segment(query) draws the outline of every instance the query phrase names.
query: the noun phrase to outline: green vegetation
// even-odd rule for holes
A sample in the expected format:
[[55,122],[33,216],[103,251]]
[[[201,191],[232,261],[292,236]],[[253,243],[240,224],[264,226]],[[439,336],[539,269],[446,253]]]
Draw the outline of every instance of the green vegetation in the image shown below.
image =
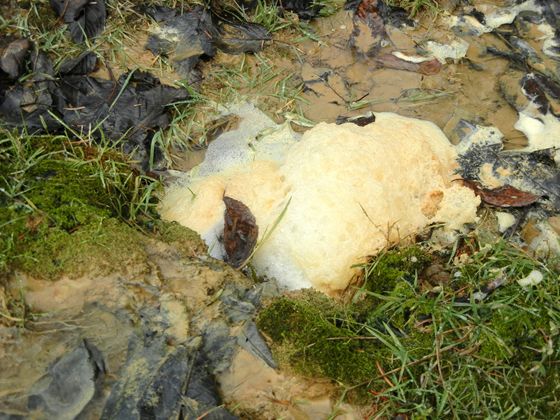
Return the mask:
[[[2,130],[0,134],[0,208],[0,247],[3,251],[0,266],[2,272],[15,267],[40,277],[53,278],[61,274],[78,275],[94,265],[110,267],[111,263],[120,264],[136,252],[128,248],[135,242],[128,237],[137,234],[131,226],[143,216],[153,217],[155,201],[152,194],[158,181],[131,171],[125,157],[113,149],[84,142],[73,143],[66,137],[30,136]],[[101,252],[98,259],[92,256],[92,245]],[[120,238],[117,245],[113,233]]]
[[375,361],[371,356],[371,352],[375,350],[367,341],[356,340],[357,335],[349,329],[337,326],[339,308],[324,295],[317,293],[313,293],[300,300],[283,297],[275,301],[259,316],[258,326],[280,346],[276,349],[275,356],[302,374],[311,376],[322,375],[344,383],[350,383],[367,381],[375,372]]
[[[555,417],[560,408],[560,297],[559,270],[553,261],[543,264],[503,241],[482,246],[473,241],[462,249],[469,261],[462,265],[443,264],[450,273],[449,282],[435,287],[427,281],[423,270],[440,258],[418,247],[388,250],[363,266],[364,282],[349,304],[338,303],[318,293],[304,292],[272,300],[259,315],[258,326],[272,340],[274,354],[284,367],[308,376],[329,378],[341,385],[342,394],[372,406],[372,417],[387,417],[403,412],[420,418],[477,417]],[[175,224],[160,222],[154,210],[159,182],[134,170],[134,164],[111,145],[69,132],[64,136],[33,136],[0,128],[0,319],[19,322],[27,316],[24,297],[5,301],[3,286],[15,269],[53,281],[62,275],[78,277],[91,272],[106,273],[145,259],[144,233],[171,244],[183,254],[196,254],[202,251],[194,233]],[[171,160],[174,152],[205,144],[212,134],[216,105],[249,97],[276,117],[298,112],[300,85],[291,75],[293,54],[298,54],[293,35],[316,40],[309,27],[292,14],[279,15],[276,2],[260,1],[248,19],[265,25],[273,34],[276,47],[255,55],[215,58],[198,94],[191,90],[191,102],[174,106],[174,116],[170,128],[153,136]],[[116,76],[127,69],[139,68],[190,90],[185,81],[170,78],[171,64],[164,58],[145,57],[135,49],[140,35],[146,35],[149,19],[134,11],[135,2],[108,1],[110,18],[102,37],[82,46],[70,42],[64,27],[51,11],[47,0],[40,0],[0,17],[0,27],[9,35],[28,36],[58,63],[68,55],[74,56],[86,48],[96,52],[104,65],[109,64]],[[423,10],[438,11],[435,0],[393,0],[393,4],[405,7],[413,16]],[[545,275],[543,283],[525,290],[515,281],[538,269]],[[421,102],[448,93],[416,91],[395,101]],[[499,277],[505,281],[483,300],[480,292]],[[337,0],[320,1],[325,14],[333,13],[341,5]],[[201,2],[170,1],[162,2],[176,8]],[[358,108],[369,104],[364,101],[353,104]],[[288,62],[281,68],[279,58]]]
[[32,136],[0,128],[0,321],[8,321],[24,327],[29,314],[26,309],[24,293],[17,296],[6,290],[14,272],[23,272],[36,278],[56,280],[62,276],[77,278],[84,275],[106,275],[128,267],[135,267],[145,263],[147,257],[145,246],[150,237],[171,244],[181,255],[190,256],[202,254],[205,250],[197,234],[179,225],[159,220],[155,211],[156,199],[155,194],[160,182],[134,170],[132,162],[115,148],[85,140],[73,141],[65,136]]
[[[387,251],[365,267],[365,284],[354,302],[342,306],[326,298],[319,302],[317,297],[308,293],[275,299],[261,313],[257,324],[273,342],[274,353],[283,364],[304,375],[327,377],[340,383],[350,398],[359,398],[363,403],[372,404],[372,416],[384,418],[400,413],[438,418],[459,417],[538,417],[555,416],[560,406],[560,346],[559,337],[560,315],[560,286],[558,271],[531,258],[522,251],[501,241],[494,244],[471,249],[468,263],[462,266],[450,266],[451,278],[443,287],[426,287],[422,271],[429,261],[418,247]],[[544,273],[544,282],[526,290],[515,282],[535,269]],[[497,278],[503,279],[503,284],[483,299],[481,293]]]
[[433,258],[418,246],[412,246],[401,250],[394,249],[385,251],[378,256],[374,261],[363,266],[365,278],[364,287],[371,292],[380,293],[386,293],[394,290],[398,283],[404,280],[413,283],[418,272],[422,271]]
[[435,15],[440,11],[438,3],[438,0],[388,0],[387,2],[389,5],[401,7],[408,11],[409,11],[411,17],[414,17],[420,13],[426,11]]

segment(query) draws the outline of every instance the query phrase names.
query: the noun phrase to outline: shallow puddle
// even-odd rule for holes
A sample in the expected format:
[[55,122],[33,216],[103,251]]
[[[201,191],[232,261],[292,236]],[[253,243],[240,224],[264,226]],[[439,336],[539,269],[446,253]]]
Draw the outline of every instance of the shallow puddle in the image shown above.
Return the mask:
[[[355,18],[352,11],[339,11],[336,15],[315,21],[313,25],[322,40],[318,43],[310,40],[302,44],[298,70],[304,83],[303,103],[302,108],[304,115],[314,121],[334,122],[339,115],[357,115],[372,111],[391,111],[407,116],[429,120],[439,126],[450,139],[457,141],[456,126],[461,119],[484,125],[496,126],[504,135],[506,147],[518,147],[526,144],[523,133],[513,128],[518,118],[517,109],[505,98],[517,96],[523,98],[519,85],[523,73],[516,69],[509,60],[488,53],[488,48],[508,51],[508,45],[503,36],[493,33],[480,36],[466,35],[458,36],[448,27],[447,16],[443,15],[435,20],[430,15],[424,15],[415,27],[387,27],[387,45],[376,54],[370,57],[360,53],[350,45]],[[461,42],[468,47],[465,58],[459,60],[447,59],[437,74],[430,74],[386,68],[379,61],[379,57],[388,54],[401,53],[407,56],[418,56],[418,51],[429,45],[429,41],[445,44]],[[527,24],[525,41],[533,47],[540,60],[539,66],[555,71],[556,63],[542,53],[543,43],[542,34],[535,25]]]

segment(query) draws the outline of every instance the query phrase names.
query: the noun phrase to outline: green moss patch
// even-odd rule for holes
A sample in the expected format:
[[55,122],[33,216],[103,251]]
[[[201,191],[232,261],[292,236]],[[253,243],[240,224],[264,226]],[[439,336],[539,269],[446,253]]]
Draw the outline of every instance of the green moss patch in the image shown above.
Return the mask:
[[315,296],[311,299],[298,300],[283,297],[275,301],[262,312],[258,319],[258,326],[280,346],[276,348],[275,354],[287,364],[300,373],[310,376],[324,376],[346,384],[353,385],[369,380],[376,371],[375,363],[376,359],[370,356],[376,348],[365,340],[360,340],[357,334],[347,328],[337,326],[337,312],[329,303],[326,297]]
[[[27,137],[2,130],[3,137],[0,142],[0,273],[7,273],[16,268],[39,278],[54,279],[62,275],[76,277],[91,271],[98,273],[133,262],[144,257],[140,233],[133,223],[131,210],[150,216],[149,212],[151,200],[145,193],[151,193],[153,184],[144,184],[146,179],[134,174],[127,165],[124,157],[114,150],[88,145],[74,145],[63,137]],[[138,198],[143,194],[147,196],[141,204]]]
[[415,279],[420,272],[425,269],[432,259],[432,257],[418,246],[412,246],[405,248],[397,248],[385,251],[369,263],[364,266],[365,282],[365,288],[371,292],[380,293],[385,293],[393,290],[402,281],[406,281],[410,283],[414,283]]

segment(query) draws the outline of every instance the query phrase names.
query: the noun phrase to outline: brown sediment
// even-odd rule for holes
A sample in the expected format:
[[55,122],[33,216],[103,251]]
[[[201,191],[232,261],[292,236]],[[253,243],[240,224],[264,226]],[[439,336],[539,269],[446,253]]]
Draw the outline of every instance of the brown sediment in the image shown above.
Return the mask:
[[[352,12],[342,10],[336,15],[316,21],[314,25],[316,32],[322,36],[320,45],[311,41],[304,42],[300,69],[304,82],[311,67],[318,73],[330,72],[329,82],[308,84],[309,90],[302,95],[305,101],[301,108],[306,116],[315,121],[333,121],[339,115],[356,115],[371,111],[391,111],[407,116],[429,120],[437,124],[450,138],[458,121],[464,119],[486,125],[496,126],[504,135],[506,148],[522,147],[527,144],[523,134],[514,128],[521,104],[515,107],[511,100],[511,95],[516,96],[516,101],[526,102],[518,83],[522,73],[506,59],[486,53],[488,47],[508,51],[508,45],[501,37],[492,33],[479,36],[462,36],[470,45],[465,58],[456,62],[449,61],[441,66],[425,63],[407,63],[389,54],[396,51],[409,55],[417,55],[425,41],[432,40],[445,44],[455,37],[451,30],[441,19],[434,21],[432,16],[424,15],[416,28],[396,28],[387,26],[389,44],[380,50],[378,56],[366,57],[356,54],[348,45],[352,30]],[[537,68],[555,68],[553,61],[542,53],[542,35],[535,25],[528,25],[528,40],[542,61],[533,65]],[[500,87],[504,79],[514,74],[508,99]],[[421,94],[411,98],[405,95],[412,90]],[[379,64],[393,69],[379,69]],[[416,71],[423,74],[410,74]]]
[[238,411],[250,417],[255,416],[261,419],[291,418],[296,419],[321,419],[332,418],[332,414],[336,412],[336,420],[347,420],[364,417],[365,410],[345,404],[336,405],[336,388],[330,381],[314,379],[306,379],[287,372],[280,372],[268,366],[261,360],[242,349],[235,356],[229,369],[218,378],[223,391],[230,403],[238,405]]

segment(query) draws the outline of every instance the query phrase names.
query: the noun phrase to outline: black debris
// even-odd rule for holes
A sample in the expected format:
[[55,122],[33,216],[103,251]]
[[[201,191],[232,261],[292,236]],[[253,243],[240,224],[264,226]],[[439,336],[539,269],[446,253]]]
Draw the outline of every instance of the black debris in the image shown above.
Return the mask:
[[240,347],[249,352],[273,368],[277,366],[264,339],[258,331],[253,319],[261,305],[261,299],[278,296],[280,292],[275,282],[266,281],[256,286],[248,289],[231,283],[225,286],[220,296],[220,307],[221,319],[216,319],[211,323],[205,326],[203,333],[203,343],[202,352],[207,359],[209,371],[213,374],[221,374],[231,366],[232,359]]
[[76,58],[64,60],[56,74],[50,60],[45,54],[35,50],[29,55],[28,64],[32,73],[21,82],[16,80],[0,83],[0,117],[7,126],[24,129],[30,134],[47,132],[52,133],[61,132],[67,126],[78,132],[89,134],[99,139],[103,137],[116,142],[122,142],[125,153],[134,153],[134,157],[140,161],[146,170],[149,161],[156,165],[161,162],[161,150],[151,145],[152,137],[158,130],[166,128],[170,124],[169,109],[170,104],[188,99],[189,95],[186,90],[163,85],[156,78],[145,72],[134,72],[122,75],[117,81],[99,79],[84,75],[95,69],[97,61],[96,55],[91,52],[84,53]]
[[[212,419],[236,419],[227,410],[219,406],[222,404],[217,386],[213,378],[208,372],[205,359],[196,348],[189,348],[180,345],[176,350],[167,356],[144,391],[138,402],[138,419],[158,419],[165,420],[175,418],[195,419],[202,417]],[[208,411],[211,415],[205,415]]]
[[51,61],[44,53],[34,50],[30,55],[31,74],[22,83],[16,82],[2,89],[0,93],[0,117],[8,127],[21,127],[32,133],[56,130],[60,128],[60,123],[51,112],[57,107],[53,97],[57,89],[54,76],[54,72]]
[[[538,203],[544,211],[555,212],[560,211],[560,171],[555,162],[555,149],[547,149],[529,152],[510,150],[502,150],[503,144],[495,142],[494,143],[482,144],[474,143],[460,153],[457,159],[459,166],[458,173],[464,180],[476,181],[484,184],[484,177],[480,177],[483,167],[487,176],[489,170],[491,175],[503,185],[507,185],[540,196]],[[459,125],[470,126],[472,132],[476,133],[477,127],[465,121],[461,121]]]
[[509,45],[527,60],[533,62],[538,63],[542,61],[538,55],[537,51],[527,42],[518,36],[513,35],[508,38]]
[[[270,1],[265,0],[261,3],[272,5],[280,9],[276,12],[281,14],[285,11],[294,12],[300,19],[309,20],[321,15],[325,6],[318,1],[314,0],[280,0]],[[226,2],[219,0],[209,0],[207,3],[213,15],[221,19],[228,20],[232,18],[237,19],[243,17],[243,13],[253,12],[261,0],[236,0],[233,2]]]
[[371,4],[375,3],[377,9],[384,22],[395,27],[410,26],[414,26],[414,21],[410,18],[410,14],[404,8],[390,5],[385,1],[379,0],[380,1],[364,0],[348,0],[345,5],[344,9],[358,12],[358,8],[363,9],[370,7]]
[[237,339],[230,334],[230,326],[225,320],[217,319],[207,326],[203,333],[203,343],[202,352],[208,360],[209,366],[213,374],[219,374],[224,372],[231,366],[231,362],[237,349]]
[[255,10],[255,9],[262,0],[237,0],[233,1],[213,0],[209,0],[207,3],[209,9],[213,15],[220,20],[227,21],[246,20],[246,15]]
[[175,339],[166,333],[171,325],[168,313],[160,308],[148,307],[141,310],[141,324],[139,330],[130,339],[127,360],[116,383],[112,387],[111,393],[105,405],[101,419],[165,419],[176,418],[195,419],[201,417],[212,419],[235,419],[223,406],[214,378],[210,372],[208,359],[202,354],[202,339],[197,337],[175,345],[169,345]]
[[538,85],[542,90],[545,93],[555,100],[560,100],[560,84],[552,78],[545,75],[541,73],[535,72],[536,73],[531,73],[525,76],[523,80],[533,78]]
[[157,22],[167,21],[173,18],[179,14],[180,10],[174,9],[169,7],[157,5],[141,5],[137,7],[138,11],[150,17]]
[[194,70],[200,59],[213,57],[217,51],[213,41],[217,31],[210,14],[203,7],[196,7],[191,11],[166,21],[160,26],[158,31],[150,35],[146,48],[156,55],[168,56],[172,60],[177,71],[191,82],[197,81],[200,77]]
[[157,373],[145,389],[138,403],[139,418],[154,419],[165,419],[178,418],[184,382],[189,370],[189,358],[187,347],[180,346],[167,357],[159,368]]
[[323,7],[321,4],[314,0],[281,0],[280,3],[284,10],[291,11],[295,13],[302,19],[308,20],[319,16]]
[[271,40],[271,35],[263,26],[252,23],[232,21],[221,21],[208,10],[202,7],[196,7],[182,14],[177,9],[155,8],[146,9],[145,12],[161,23],[158,29],[150,35],[146,48],[156,55],[168,56],[172,61],[176,70],[191,83],[196,83],[201,80],[201,76],[196,67],[200,60],[212,58],[218,49],[230,54],[238,54],[247,52],[254,53],[262,50],[265,42]]
[[[384,46],[388,44],[388,35],[385,28],[385,20],[382,11],[384,10],[382,6],[384,3],[380,0],[362,0],[356,7],[353,20],[353,30],[349,42],[350,46],[355,50],[358,55],[363,56],[375,56]],[[359,42],[360,39],[367,39],[366,48],[363,48],[363,42]]]
[[222,309],[227,321],[233,324],[244,322],[251,319],[256,312],[260,303],[259,299],[252,299],[247,295],[247,291],[238,287],[226,286],[220,296],[220,300],[222,304]]
[[[123,150],[128,153],[135,151],[138,158],[146,164],[150,158],[151,140],[157,130],[166,128],[170,122],[167,108],[169,104],[188,99],[187,91],[160,84],[158,79],[145,72],[133,72],[121,76],[116,82],[98,79],[86,76],[70,76],[60,79],[59,86],[62,106],[58,109],[65,123],[76,131],[88,133],[100,138],[104,136],[114,140],[126,139]],[[157,156],[151,156],[151,161],[158,161]]]
[[478,22],[484,25],[486,24],[486,19],[484,13],[481,12],[476,9],[473,9],[469,14],[473,16]]
[[237,337],[237,341],[238,345],[262,360],[269,366],[275,369],[277,365],[268,346],[263,337],[260,333],[254,321],[250,320],[245,323],[243,329]]
[[515,51],[504,51],[494,47],[490,46],[486,48],[486,52],[494,56],[503,58],[508,60],[516,67],[522,69],[527,69],[528,67],[527,61],[527,57]]
[[537,3],[541,5],[543,12],[544,17],[547,22],[551,25],[554,30],[554,42],[552,47],[550,48],[549,53],[552,53],[558,57],[560,57],[560,2],[557,0],[537,0]]
[[272,40],[270,33],[263,26],[252,23],[229,23],[223,22],[218,27],[218,36],[214,37],[215,44],[219,49],[228,54],[255,53],[262,50],[265,42]]
[[210,420],[232,420],[239,419],[223,407],[218,388],[213,376],[209,371],[208,362],[201,351],[197,351],[190,360],[190,367],[187,378],[186,391],[184,399],[184,403],[181,407],[181,418],[188,419],[195,419],[202,418]]
[[103,30],[105,26],[106,16],[105,0],[50,0],[51,5],[56,13],[68,26],[72,39],[78,43],[82,43],[87,38],[93,38],[99,35]]
[[550,109],[550,104],[548,99],[544,91],[542,84],[541,79],[536,78],[534,74],[528,74],[522,78],[520,82],[522,89],[523,94],[532,102],[536,105],[538,110],[543,114],[547,114]]
[[61,64],[58,69],[58,75],[86,75],[95,71],[97,64],[97,58],[96,54],[92,52],[87,51],[74,58],[65,59]]

